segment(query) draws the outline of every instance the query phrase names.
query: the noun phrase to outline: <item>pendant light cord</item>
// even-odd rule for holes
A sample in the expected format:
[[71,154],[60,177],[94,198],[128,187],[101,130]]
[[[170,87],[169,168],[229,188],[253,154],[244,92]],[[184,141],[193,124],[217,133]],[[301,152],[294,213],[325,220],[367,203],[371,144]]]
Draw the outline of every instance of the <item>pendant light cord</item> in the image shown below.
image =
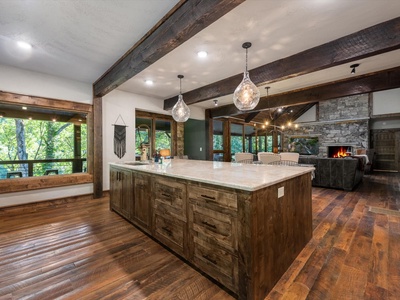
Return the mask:
[[182,94],[181,89],[181,82],[182,78],[178,78],[180,79],[180,94]]
[[246,48],[246,61],[245,59],[246,63],[246,67],[245,65],[246,74],[248,71],[248,48]]

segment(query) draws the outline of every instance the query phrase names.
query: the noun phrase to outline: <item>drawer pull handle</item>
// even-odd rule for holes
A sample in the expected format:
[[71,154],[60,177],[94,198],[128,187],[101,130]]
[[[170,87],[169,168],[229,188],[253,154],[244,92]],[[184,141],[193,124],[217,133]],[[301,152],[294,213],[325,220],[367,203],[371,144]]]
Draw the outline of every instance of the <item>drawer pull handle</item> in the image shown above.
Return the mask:
[[163,230],[170,236],[172,236],[172,232],[169,228],[165,227],[162,227]]
[[215,265],[217,265],[217,261],[215,260],[214,260],[207,255],[202,255],[203,257]]
[[203,224],[215,229],[217,228],[216,225],[208,223],[209,222],[203,221],[202,222]]
[[216,203],[216,200],[215,202],[216,198],[214,197],[213,197],[205,195],[201,195],[201,197],[205,198],[206,202],[209,203]]
[[170,198],[172,196],[170,194],[162,193],[161,194],[162,196]]

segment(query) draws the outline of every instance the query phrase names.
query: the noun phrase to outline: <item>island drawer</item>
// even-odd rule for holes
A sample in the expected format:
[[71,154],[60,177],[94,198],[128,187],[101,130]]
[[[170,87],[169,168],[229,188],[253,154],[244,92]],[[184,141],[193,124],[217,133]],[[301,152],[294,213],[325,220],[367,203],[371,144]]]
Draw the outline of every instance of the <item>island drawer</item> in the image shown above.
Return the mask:
[[154,216],[155,220],[154,223],[155,224],[154,231],[154,236],[165,245],[179,254],[185,257],[184,251],[186,231],[186,224],[180,220],[176,219],[156,213]]
[[208,208],[191,204],[190,214],[189,218],[193,236],[196,236],[201,239],[207,240],[208,244],[214,244],[219,246],[217,247],[222,247],[234,255],[237,255],[237,218],[229,214],[224,214]]
[[184,218],[186,218],[186,184],[181,183],[173,180],[163,179],[157,178],[155,182],[155,201],[159,203],[167,205],[173,208],[173,214],[180,214]]
[[223,210],[228,209],[228,210],[237,211],[237,197],[236,193],[235,193],[220,189],[203,187],[191,185],[188,185],[188,195],[190,200],[198,202],[202,202],[209,206],[213,206],[217,209],[219,208]]
[[225,250],[224,248],[218,247],[214,244],[210,244],[204,239],[200,237],[194,236],[194,252],[193,263],[197,266],[203,271],[233,291],[237,293],[238,281],[238,258],[231,253]]

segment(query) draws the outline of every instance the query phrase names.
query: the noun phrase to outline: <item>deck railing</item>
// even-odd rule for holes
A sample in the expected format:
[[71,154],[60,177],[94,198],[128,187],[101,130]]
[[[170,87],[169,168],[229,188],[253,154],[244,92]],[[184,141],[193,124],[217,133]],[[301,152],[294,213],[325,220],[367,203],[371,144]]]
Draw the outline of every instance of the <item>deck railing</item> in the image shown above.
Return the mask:
[[59,174],[67,174],[85,172],[87,171],[86,158],[74,158],[70,159],[52,159],[30,160],[20,160],[0,161],[0,179],[19,177],[27,177],[48,175]]

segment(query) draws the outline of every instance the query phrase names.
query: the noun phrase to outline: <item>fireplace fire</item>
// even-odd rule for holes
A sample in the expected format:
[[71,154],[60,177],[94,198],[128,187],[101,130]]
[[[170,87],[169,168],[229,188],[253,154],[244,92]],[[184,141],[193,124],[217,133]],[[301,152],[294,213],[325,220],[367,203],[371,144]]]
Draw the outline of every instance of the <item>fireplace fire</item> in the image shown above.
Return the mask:
[[351,147],[341,146],[329,146],[328,149],[328,157],[331,158],[341,158],[352,155]]

